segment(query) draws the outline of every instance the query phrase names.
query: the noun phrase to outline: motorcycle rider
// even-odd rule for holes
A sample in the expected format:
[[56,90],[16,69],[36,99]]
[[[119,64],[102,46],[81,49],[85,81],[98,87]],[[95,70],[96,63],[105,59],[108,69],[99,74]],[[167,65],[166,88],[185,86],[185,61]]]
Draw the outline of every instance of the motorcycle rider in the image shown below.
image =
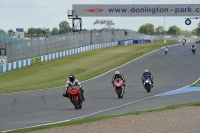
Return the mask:
[[192,45],[191,49],[192,51],[194,47],[194,50],[196,50],[196,46],[194,45]]
[[186,39],[184,39],[182,40],[183,46],[186,42]]
[[143,74],[142,78],[140,79],[142,79],[142,83],[144,83],[144,79],[145,77],[149,77],[150,78],[152,83],[152,88],[153,86],[153,77],[149,71],[148,70],[147,68]]
[[69,79],[66,83],[66,87],[65,85],[66,89],[66,93],[63,93],[63,97],[65,97],[69,98],[69,96],[67,92],[69,87],[73,86],[74,85],[79,86],[81,93],[83,101],[85,101],[84,94],[83,96],[84,90],[83,91],[82,87],[80,83],[75,77],[72,73],[69,77]]
[[165,51],[168,50],[168,46],[165,46]]
[[117,71],[116,71],[113,77],[111,82],[113,85],[114,88],[114,83],[115,79],[120,78],[122,80],[123,80],[124,89],[124,93],[126,93],[126,89],[125,88],[126,84],[125,83],[126,81],[123,75],[119,73],[121,72]]

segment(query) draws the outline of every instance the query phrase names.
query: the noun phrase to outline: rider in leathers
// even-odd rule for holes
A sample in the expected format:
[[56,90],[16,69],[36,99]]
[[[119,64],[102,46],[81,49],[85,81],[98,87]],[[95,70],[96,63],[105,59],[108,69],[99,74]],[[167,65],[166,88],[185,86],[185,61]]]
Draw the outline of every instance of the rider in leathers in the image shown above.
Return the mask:
[[186,39],[183,39],[182,42],[184,45],[186,43]]
[[124,93],[126,93],[126,89],[125,88],[126,84],[125,83],[126,81],[123,75],[119,73],[121,72],[117,71],[116,71],[114,76],[113,77],[111,82],[113,85],[114,88],[114,83],[115,79],[120,78],[122,80],[123,80],[124,89]]
[[81,93],[83,101],[85,101],[84,94],[83,96],[84,90],[83,91],[82,87],[80,83],[75,77],[74,75],[70,75],[69,78],[69,79],[66,83],[66,87],[65,85],[66,89],[66,93],[63,93],[63,96],[69,98],[69,96],[67,92],[68,88],[73,85],[79,86],[80,88]]
[[149,77],[150,78],[152,83],[152,88],[153,86],[153,77],[149,71],[148,70],[147,68],[143,74],[142,78],[140,79],[142,79],[142,83],[144,83],[144,79],[145,77]]
[[165,46],[165,51],[169,50],[168,49],[168,46]]
[[196,46],[194,45],[192,45],[191,50],[194,48],[195,50],[196,48]]

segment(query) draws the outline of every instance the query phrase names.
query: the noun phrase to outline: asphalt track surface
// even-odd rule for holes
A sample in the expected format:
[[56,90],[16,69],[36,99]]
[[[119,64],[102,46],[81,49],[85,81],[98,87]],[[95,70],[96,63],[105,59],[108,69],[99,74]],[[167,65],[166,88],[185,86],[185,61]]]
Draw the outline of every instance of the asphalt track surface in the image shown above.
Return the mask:
[[[74,107],[67,98],[61,97],[64,91],[63,87],[51,89],[5,94],[0,94],[0,131],[10,130],[43,124],[52,123],[69,119],[85,116],[89,117],[101,115],[108,115],[118,113],[123,113],[131,111],[154,108],[173,104],[200,101],[199,92],[182,94],[167,96],[155,96],[155,95],[184,87],[196,81],[200,76],[200,45],[197,45],[197,51],[195,55],[193,55],[190,49],[192,43],[187,43],[189,44],[170,47],[168,55],[165,55],[163,49],[159,50],[121,67],[92,80],[88,81],[82,83],[86,100],[83,104],[83,108],[80,110],[75,110]],[[111,78],[116,70],[118,70],[126,77],[127,91],[122,99],[118,99],[111,84]],[[150,93],[146,92],[141,83],[141,75],[147,67],[154,77],[154,87]],[[129,104],[118,108],[114,108],[127,103]]]

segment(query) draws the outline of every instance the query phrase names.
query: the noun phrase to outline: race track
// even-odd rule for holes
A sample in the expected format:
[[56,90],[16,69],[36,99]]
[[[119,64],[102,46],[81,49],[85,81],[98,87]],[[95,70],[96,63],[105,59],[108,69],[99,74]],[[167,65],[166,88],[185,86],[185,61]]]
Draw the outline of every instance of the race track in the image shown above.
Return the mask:
[[[5,94],[0,94],[0,131],[21,128],[43,124],[56,122],[79,117],[84,116],[108,115],[110,114],[121,113],[138,110],[159,107],[179,103],[183,103],[192,101],[200,101],[199,93],[182,94],[169,96],[163,96],[155,97],[155,95],[169,91],[181,88],[194,82],[200,77],[200,45],[197,45],[197,51],[195,55],[193,55],[190,49],[192,44],[188,43],[189,44],[170,47],[168,55],[165,55],[163,48],[117,69],[126,77],[127,93],[125,94],[123,99],[118,99],[111,84],[111,79],[116,69],[92,80],[82,83],[86,100],[83,104],[83,108],[80,110],[75,110],[74,107],[67,98],[61,97],[64,91],[63,87],[51,89]],[[141,78],[142,74],[147,67],[154,77],[154,87],[151,93],[147,93],[141,83]],[[125,104],[130,103],[129,105],[117,108],[113,108]],[[68,76],[66,75],[66,81]]]

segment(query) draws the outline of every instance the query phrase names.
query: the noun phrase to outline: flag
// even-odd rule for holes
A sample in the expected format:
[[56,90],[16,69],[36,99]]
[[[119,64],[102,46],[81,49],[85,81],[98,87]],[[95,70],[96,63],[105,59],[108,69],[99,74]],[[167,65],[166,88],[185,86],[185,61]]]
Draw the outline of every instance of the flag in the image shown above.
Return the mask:
[[109,19],[106,23],[106,26],[109,25],[110,20]]
[[106,24],[107,20],[104,20],[104,24]]
[[96,22],[98,22],[97,18],[96,21],[92,24],[94,25],[99,23]]
[[100,20],[97,20],[97,24],[99,24]]
[[108,20],[106,24],[106,25],[110,25],[112,20]]
[[103,21],[102,19],[100,22],[100,26],[103,22]]

